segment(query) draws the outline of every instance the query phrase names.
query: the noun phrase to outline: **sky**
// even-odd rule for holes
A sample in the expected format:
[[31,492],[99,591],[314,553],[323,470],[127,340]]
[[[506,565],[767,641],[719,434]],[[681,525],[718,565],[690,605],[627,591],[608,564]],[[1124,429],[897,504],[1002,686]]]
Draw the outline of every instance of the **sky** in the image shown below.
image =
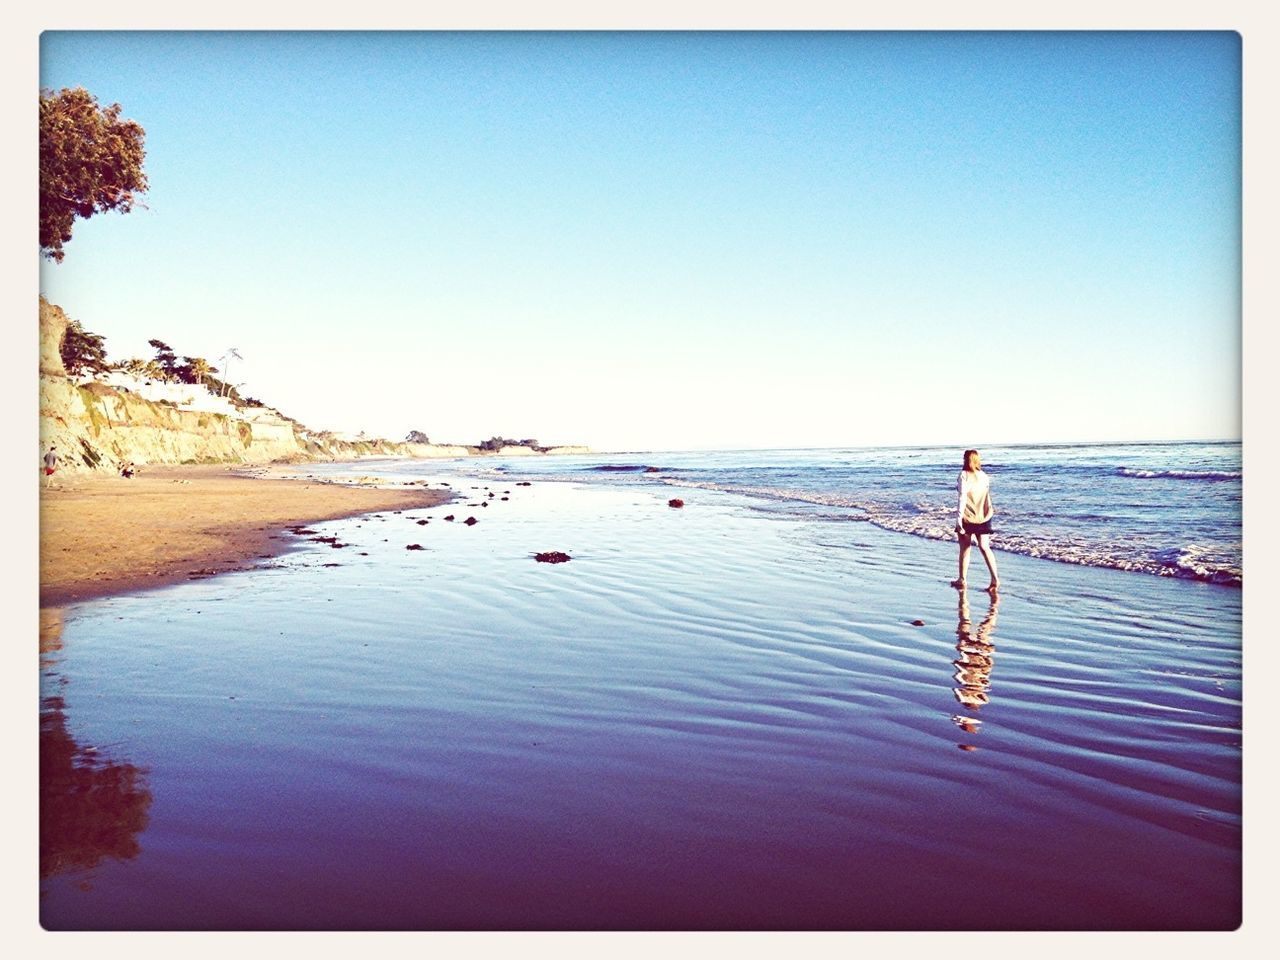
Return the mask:
[[42,263],[41,292],[106,341],[111,360],[150,355],[148,338],[214,361],[236,346],[230,381],[311,427],[399,438],[413,428],[440,442],[475,442],[496,435],[613,450],[856,446],[1239,438],[1240,434],[1240,39],[1236,33],[44,33],[41,44],[41,87],[84,87],[146,128],[147,208],[77,221],[63,264]]

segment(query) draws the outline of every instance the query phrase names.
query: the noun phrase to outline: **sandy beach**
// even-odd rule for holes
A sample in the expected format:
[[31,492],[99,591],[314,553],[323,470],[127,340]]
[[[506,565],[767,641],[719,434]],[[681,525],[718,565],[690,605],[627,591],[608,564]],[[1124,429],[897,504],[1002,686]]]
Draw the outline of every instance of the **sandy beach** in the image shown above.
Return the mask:
[[243,568],[289,549],[299,539],[284,533],[286,527],[354,516],[371,511],[433,507],[449,498],[449,493],[436,490],[379,489],[252,476],[225,466],[151,467],[130,480],[111,475],[60,479],[50,491],[42,488],[40,526],[40,602],[42,608],[134,591]]

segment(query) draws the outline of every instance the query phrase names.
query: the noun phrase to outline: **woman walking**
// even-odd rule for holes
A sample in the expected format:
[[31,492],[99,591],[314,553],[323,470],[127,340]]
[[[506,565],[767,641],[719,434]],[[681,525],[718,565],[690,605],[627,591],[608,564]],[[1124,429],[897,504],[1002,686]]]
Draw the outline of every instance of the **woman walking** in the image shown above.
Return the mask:
[[991,580],[987,590],[995,595],[999,585],[996,562],[990,547],[993,511],[991,500],[989,476],[982,471],[978,450],[969,449],[964,452],[963,468],[959,475],[957,485],[959,500],[956,527],[959,543],[959,578],[952,582],[952,587],[965,589],[970,550],[975,539],[990,572]]

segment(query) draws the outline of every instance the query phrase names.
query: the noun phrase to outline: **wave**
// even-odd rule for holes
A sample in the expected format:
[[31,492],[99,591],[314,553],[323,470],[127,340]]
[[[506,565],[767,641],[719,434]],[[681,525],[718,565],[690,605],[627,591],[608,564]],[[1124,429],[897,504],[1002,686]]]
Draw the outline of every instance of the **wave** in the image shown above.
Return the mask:
[[1215,555],[1214,549],[1195,544],[1189,544],[1184,546],[1167,549],[1156,554],[1156,559],[1175,576],[1187,576],[1211,582],[1239,584],[1242,580],[1242,572],[1239,567],[1234,566]]
[[662,472],[660,468],[655,467],[643,464],[606,464],[590,467],[581,468],[588,472],[632,472],[636,473],[653,472]]
[[[1048,540],[1042,537],[1001,529],[997,522],[997,548],[1005,552],[1070,564],[1098,567],[1233,586],[1242,586],[1242,570],[1237,560],[1195,545],[1169,548],[1150,554],[1139,552],[1118,552],[1112,540],[1091,543],[1070,539]],[[856,499],[848,496],[765,486],[751,486],[661,477],[660,481],[668,485],[736,494],[783,503],[800,503],[818,506],[843,508],[860,513],[853,515],[816,514],[808,510],[801,515],[810,520],[864,520],[882,529],[932,540],[954,542],[955,507],[949,504],[932,504],[917,501],[892,504]]]
[[1145,479],[1178,479],[1216,481],[1225,481],[1242,479],[1242,472],[1236,471],[1218,471],[1208,470],[1204,471],[1188,470],[1148,470],[1135,468],[1121,467],[1116,470],[1117,475],[1134,478]]

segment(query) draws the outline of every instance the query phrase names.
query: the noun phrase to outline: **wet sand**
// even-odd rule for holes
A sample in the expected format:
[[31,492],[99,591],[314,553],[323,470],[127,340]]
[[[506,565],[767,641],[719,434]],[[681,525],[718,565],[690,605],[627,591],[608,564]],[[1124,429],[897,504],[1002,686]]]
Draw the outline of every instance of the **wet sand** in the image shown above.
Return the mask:
[[70,477],[41,492],[40,541],[40,602],[42,609],[244,569],[288,549],[297,539],[283,532],[287,527],[349,517],[373,511],[432,507],[450,498],[448,491],[364,488],[250,476],[224,466],[153,467],[130,480],[119,477]]
[[[41,656],[41,923],[48,930],[1228,930],[1240,923],[1240,598],[1238,589],[1001,555],[1002,597],[950,589],[955,546],[859,525],[775,517],[724,493],[690,490],[680,511],[667,507],[668,491],[447,475],[460,498],[445,511],[380,511],[320,526],[352,549],[298,538],[298,549],[253,569],[69,607],[61,637]],[[571,560],[538,564],[536,554],[556,550]]]

